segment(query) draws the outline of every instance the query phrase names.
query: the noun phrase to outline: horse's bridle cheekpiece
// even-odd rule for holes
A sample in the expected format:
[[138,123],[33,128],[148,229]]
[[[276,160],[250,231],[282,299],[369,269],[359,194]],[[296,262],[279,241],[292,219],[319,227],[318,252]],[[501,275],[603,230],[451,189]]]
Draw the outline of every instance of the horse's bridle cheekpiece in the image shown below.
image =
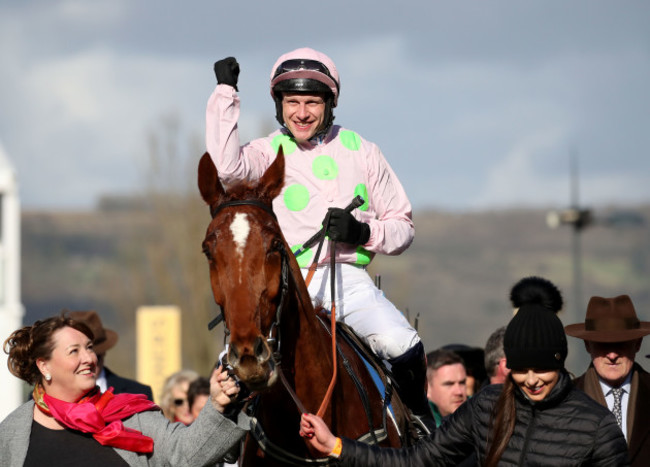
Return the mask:
[[[282,242],[277,250],[281,256],[281,279],[280,286],[281,288],[280,297],[276,311],[276,317],[269,330],[267,338],[267,343],[273,351],[273,357],[277,366],[280,362],[280,343],[279,328],[282,312],[289,286],[289,275],[288,254]],[[261,209],[268,213],[277,221],[277,218],[271,206],[257,200],[233,200],[214,206],[210,206],[210,214],[213,219],[219,212],[225,208],[240,206],[253,206]],[[225,337],[230,333],[226,324],[223,309],[220,304],[220,314],[207,324],[210,331],[222,321],[224,321]]]

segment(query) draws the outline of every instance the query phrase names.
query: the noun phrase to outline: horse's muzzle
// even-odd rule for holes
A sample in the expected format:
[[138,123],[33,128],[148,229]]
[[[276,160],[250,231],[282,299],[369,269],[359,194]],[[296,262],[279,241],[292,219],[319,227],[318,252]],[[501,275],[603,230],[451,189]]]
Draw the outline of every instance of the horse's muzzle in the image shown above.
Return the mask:
[[266,340],[260,336],[257,336],[252,343],[245,342],[231,339],[227,355],[229,364],[231,365],[237,377],[252,391],[261,391],[273,385],[277,377],[277,373],[275,370],[275,363],[272,358],[272,352]]

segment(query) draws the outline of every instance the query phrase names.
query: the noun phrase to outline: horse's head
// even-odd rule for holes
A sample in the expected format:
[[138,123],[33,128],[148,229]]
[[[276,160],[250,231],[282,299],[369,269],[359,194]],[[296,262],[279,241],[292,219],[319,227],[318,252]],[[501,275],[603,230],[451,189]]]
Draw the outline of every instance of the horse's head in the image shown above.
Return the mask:
[[212,219],[203,242],[203,250],[209,263],[211,285],[215,300],[221,306],[230,336],[228,359],[236,374],[251,390],[261,390],[273,384],[277,375],[272,357],[272,351],[267,340],[272,334],[278,308],[286,293],[286,280],[288,264],[287,246],[271,208],[272,201],[281,191],[284,181],[284,156],[281,148],[276,159],[258,181],[239,184],[225,191],[219,180],[217,171],[209,155],[204,153],[199,164],[198,177],[199,189],[204,200],[210,207]]

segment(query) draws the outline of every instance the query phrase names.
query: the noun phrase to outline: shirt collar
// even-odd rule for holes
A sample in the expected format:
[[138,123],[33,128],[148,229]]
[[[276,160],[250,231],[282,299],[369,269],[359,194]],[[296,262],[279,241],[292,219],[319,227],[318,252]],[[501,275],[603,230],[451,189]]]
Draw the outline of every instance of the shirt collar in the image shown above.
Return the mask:
[[[630,371],[623,383],[619,387],[623,389],[624,393],[630,394],[631,387],[632,371]],[[609,385],[598,376],[599,382],[601,386],[602,391],[605,396],[609,395],[611,391],[614,387]]]

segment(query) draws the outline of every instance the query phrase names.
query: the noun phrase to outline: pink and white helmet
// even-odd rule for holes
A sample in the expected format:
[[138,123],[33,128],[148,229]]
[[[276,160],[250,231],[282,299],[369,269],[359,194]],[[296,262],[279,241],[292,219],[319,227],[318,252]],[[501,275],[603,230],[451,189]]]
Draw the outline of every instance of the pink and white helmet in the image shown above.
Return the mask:
[[340,88],[340,80],[335,64],[327,55],[310,48],[300,48],[280,56],[272,68],[270,79],[270,91],[274,101],[280,98],[275,92],[330,92],[333,96],[332,107],[336,107]]

